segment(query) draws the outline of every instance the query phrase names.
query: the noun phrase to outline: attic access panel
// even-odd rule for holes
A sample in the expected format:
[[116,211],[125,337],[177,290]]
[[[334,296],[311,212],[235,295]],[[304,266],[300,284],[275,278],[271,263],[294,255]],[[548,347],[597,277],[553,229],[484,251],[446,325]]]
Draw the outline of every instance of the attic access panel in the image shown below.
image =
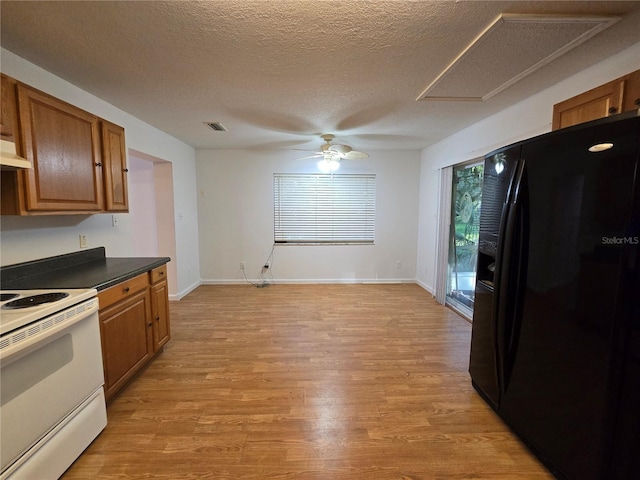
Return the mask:
[[448,100],[485,101],[604,30],[618,21],[621,17],[605,16],[579,16],[502,14],[471,43],[419,96],[416,100]]

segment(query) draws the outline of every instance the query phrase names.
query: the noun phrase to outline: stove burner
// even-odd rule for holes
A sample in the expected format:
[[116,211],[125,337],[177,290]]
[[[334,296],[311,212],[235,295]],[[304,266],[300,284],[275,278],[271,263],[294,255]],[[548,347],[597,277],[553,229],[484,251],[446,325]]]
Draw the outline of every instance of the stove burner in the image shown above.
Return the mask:
[[0,296],[0,302],[3,302],[11,300],[19,296],[19,294],[13,293],[1,293]]
[[40,305],[57,301],[65,298],[69,296],[69,294],[65,292],[56,292],[23,297],[6,303],[2,308],[9,309],[18,309],[27,308]]

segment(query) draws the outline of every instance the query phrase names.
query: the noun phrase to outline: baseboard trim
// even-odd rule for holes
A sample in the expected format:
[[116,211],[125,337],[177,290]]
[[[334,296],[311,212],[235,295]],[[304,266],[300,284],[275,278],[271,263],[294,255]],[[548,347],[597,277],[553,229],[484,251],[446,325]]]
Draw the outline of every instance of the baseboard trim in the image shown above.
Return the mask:
[[190,286],[178,293],[169,295],[169,300],[172,301],[179,301],[202,284],[202,281],[199,281],[195,282]]
[[[276,285],[279,284],[398,284],[409,283],[416,284],[416,278],[405,278],[403,279],[267,279],[267,283]],[[262,279],[248,279],[248,281],[243,279],[224,279],[220,280],[204,279],[200,283],[204,285],[226,285],[247,284],[252,283],[261,284],[265,281]]]
[[416,279],[415,283],[421,287],[432,295],[435,296],[435,291],[432,287],[417,279]]

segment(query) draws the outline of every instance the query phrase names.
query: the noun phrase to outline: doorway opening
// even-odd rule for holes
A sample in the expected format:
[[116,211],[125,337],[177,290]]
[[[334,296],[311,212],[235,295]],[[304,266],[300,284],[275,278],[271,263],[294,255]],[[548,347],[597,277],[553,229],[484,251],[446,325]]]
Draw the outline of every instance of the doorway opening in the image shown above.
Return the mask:
[[167,161],[129,148],[129,193],[134,232],[134,255],[142,257],[170,257],[172,261],[167,264],[167,273],[170,299],[177,296],[177,281],[176,234],[175,225],[172,162]]

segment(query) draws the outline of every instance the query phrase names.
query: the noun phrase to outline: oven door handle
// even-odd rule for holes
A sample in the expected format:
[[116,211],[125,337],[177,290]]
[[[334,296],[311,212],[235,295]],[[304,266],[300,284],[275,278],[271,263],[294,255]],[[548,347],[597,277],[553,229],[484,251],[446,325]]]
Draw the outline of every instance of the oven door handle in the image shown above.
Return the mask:
[[59,333],[64,331],[85,318],[98,311],[99,304],[97,297],[95,297],[39,320],[7,333],[0,338],[0,359],[5,365],[20,358],[34,349],[40,343],[57,337]]

